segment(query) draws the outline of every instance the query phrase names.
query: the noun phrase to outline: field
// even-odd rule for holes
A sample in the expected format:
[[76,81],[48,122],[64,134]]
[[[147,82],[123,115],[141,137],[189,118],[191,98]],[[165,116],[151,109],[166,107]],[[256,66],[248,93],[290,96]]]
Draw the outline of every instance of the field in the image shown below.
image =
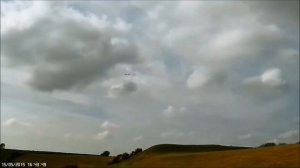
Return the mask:
[[[85,155],[42,152],[28,152],[24,151],[15,158],[15,162],[47,162],[47,167],[54,167],[56,168],[75,165],[79,168],[197,168],[229,168],[300,168],[300,147],[299,143],[294,145],[288,145],[272,147],[258,148],[250,148],[228,147],[213,145],[157,145],[146,150],[129,159],[116,164],[110,165],[107,164],[113,157],[104,157],[93,155]],[[13,151],[6,150],[8,151],[8,153]]]

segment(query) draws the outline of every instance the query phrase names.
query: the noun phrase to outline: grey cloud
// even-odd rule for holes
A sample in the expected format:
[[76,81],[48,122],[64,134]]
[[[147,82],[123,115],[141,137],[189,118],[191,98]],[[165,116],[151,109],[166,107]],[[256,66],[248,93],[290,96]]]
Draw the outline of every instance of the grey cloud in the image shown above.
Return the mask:
[[137,84],[131,81],[124,81],[121,83],[112,85],[109,89],[108,94],[109,97],[114,98],[119,96],[126,95],[130,94],[136,91],[138,87]]
[[[295,26],[299,23],[299,1],[277,1],[271,2],[265,1],[267,2],[255,2],[250,4],[253,8],[260,12],[259,13],[262,17],[262,19],[266,19],[270,22],[276,22],[280,21],[280,23],[286,27],[284,28],[291,28]],[[293,24],[292,25],[294,26],[287,26],[289,25]]]
[[184,117],[182,116],[187,114],[187,108],[185,106],[178,108],[174,107],[171,105],[169,106],[165,109],[162,111],[163,116],[168,118],[177,117]]
[[[97,18],[97,16],[84,16],[78,12],[71,11],[69,14],[67,9],[63,9],[66,14],[54,14],[50,17],[45,16],[36,22],[29,28],[22,30],[16,30],[12,29],[5,32],[1,33],[2,39],[1,47],[3,51],[1,51],[3,55],[10,59],[10,65],[19,66],[32,66],[32,77],[28,83],[33,88],[44,91],[65,90],[78,86],[83,87],[95,80],[105,76],[107,71],[119,63],[134,63],[138,62],[138,56],[137,49],[134,44],[112,43],[111,40],[116,37],[120,37],[124,36],[123,31],[119,30],[118,25],[106,22],[104,18]],[[59,17],[60,22],[56,22]],[[122,30],[125,29],[123,25]]]
[[128,92],[133,92],[137,90],[137,85],[135,83],[131,82],[126,82],[123,86],[124,90]]
[[281,142],[288,143],[294,143],[299,142],[299,129],[291,129],[293,130],[289,130],[285,132],[279,134],[275,139],[269,141],[271,141],[277,143],[283,143]]

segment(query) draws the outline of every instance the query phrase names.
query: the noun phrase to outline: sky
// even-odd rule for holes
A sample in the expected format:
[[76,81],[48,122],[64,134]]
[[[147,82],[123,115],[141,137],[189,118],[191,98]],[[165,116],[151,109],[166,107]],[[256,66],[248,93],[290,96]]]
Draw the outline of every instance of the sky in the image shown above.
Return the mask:
[[145,149],[157,144],[214,144],[244,146],[257,146],[267,142],[277,142],[294,143],[299,141],[299,1],[132,1],[113,2],[109,1],[56,1],[1,1],[1,142],[6,143],[6,148],[99,154],[106,150],[114,154],[129,152],[139,147]]

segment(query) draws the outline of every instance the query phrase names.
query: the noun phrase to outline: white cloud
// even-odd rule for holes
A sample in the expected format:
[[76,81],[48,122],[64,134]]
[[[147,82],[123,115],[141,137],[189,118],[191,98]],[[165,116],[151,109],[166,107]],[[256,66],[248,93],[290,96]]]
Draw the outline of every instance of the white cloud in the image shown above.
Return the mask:
[[105,131],[97,133],[94,137],[95,140],[103,140],[110,137],[111,136],[111,132],[107,131]]
[[120,127],[121,126],[117,124],[109,121],[106,121],[102,123],[101,128],[108,131],[114,131],[119,129]]
[[3,62],[3,58],[5,61],[5,58],[1,57],[2,61],[1,59],[1,80],[4,84],[5,83],[12,85],[15,85],[24,88],[28,87],[27,86],[25,83],[32,77],[31,71],[32,72],[30,67],[15,68],[11,68],[4,65],[7,65]]
[[166,118],[172,117],[181,116],[185,114],[186,114],[187,110],[188,109],[184,106],[179,108],[175,108],[171,105],[170,104],[167,108],[162,111],[163,116],[168,117]]
[[101,125],[101,131],[99,132],[95,135],[93,137],[94,140],[103,140],[111,138],[119,131],[120,127],[121,126],[117,124],[109,121],[104,121]]
[[286,84],[286,81],[282,79],[281,70],[277,68],[273,68],[269,69],[264,72],[259,76],[250,77],[245,79],[244,82],[244,83],[249,84],[261,84],[265,86],[271,87],[272,88],[276,88],[282,86]]
[[7,120],[1,125],[4,127],[25,127],[30,126],[30,123],[24,122],[19,120],[15,118],[11,118]]
[[210,69],[214,66],[210,67],[201,67],[194,70],[189,76],[186,81],[186,84],[187,88],[193,91],[196,90],[206,91],[209,89],[216,90],[214,89],[222,88],[219,86],[221,86],[226,82],[227,78],[230,74],[224,70],[221,70],[217,68],[215,69]]
[[132,25],[124,21],[124,20],[120,18],[119,17],[113,27],[117,30],[123,32],[127,32],[131,29]]
[[274,69],[270,69],[265,72],[261,75],[261,82],[266,85],[273,87],[276,87],[281,86],[285,84],[285,81],[282,79],[281,74],[281,70],[277,68],[272,68]]
[[215,53],[214,58],[221,59],[226,59],[238,56],[243,52],[243,49],[239,48],[242,46],[238,46],[245,42],[246,41],[249,35],[249,33],[242,30],[230,30],[221,33],[216,37],[212,43],[212,53]]
[[12,29],[16,29],[20,31],[30,28],[34,23],[40,19],[46,14],[49,12],[49,3],[45,1],[35,1],[31,4],[18,1],[16,1],[12,3],[1,2],[1,11],[2,9],[1,16],[1,35],[6,32]]
[[194,70],[190,75],[187,80],[187,87],[190,89],[195,89],[200,88],[206,84],[208,82],[209,78],[206,73],[201,70]]

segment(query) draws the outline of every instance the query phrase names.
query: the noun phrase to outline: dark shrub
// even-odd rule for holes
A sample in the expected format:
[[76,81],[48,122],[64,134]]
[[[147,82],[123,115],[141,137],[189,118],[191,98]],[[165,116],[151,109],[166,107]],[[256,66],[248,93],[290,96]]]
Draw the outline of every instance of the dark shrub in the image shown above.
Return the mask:
[[118,155],[114,157],[113,158],[108,164],[111,165],[112,164],[119,163],[122,159],[122,155],[118,154],[120,155]]
[[286,143],[279,143],[278,146],[282,146],[287,145]]
[[5,149],[5,145],[6,144],[2,143],[0,145],[0,150]]
[[275,146],[277,145],[273,142],[270,142],[263,144],[258,147],[270,147]]
[[100,155],[100,156],[104,156],[108,157],[110,153],[109,151],[105,151],[101,154]]

